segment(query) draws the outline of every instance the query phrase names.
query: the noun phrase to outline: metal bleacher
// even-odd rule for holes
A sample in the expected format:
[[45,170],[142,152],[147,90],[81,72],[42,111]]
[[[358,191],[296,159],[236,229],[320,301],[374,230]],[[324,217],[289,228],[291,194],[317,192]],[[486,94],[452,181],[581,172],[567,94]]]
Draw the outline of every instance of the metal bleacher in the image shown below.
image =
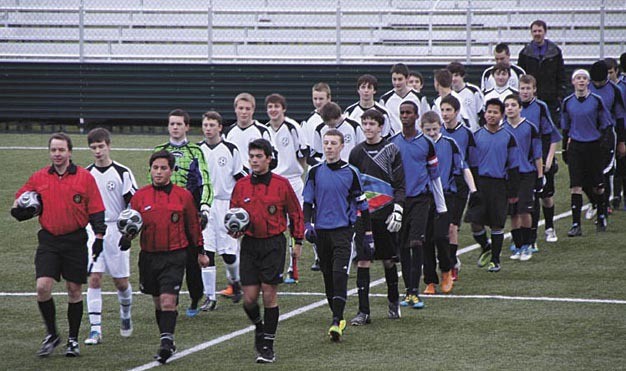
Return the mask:
[[225,0],[0,0],[0,60],[11,61],[36,60],[40,61],[145,62],[223,62],[236,63],[297,62],[301,63],[384,62],[399,58],[417,63],[456,59],[472,62],[486,62],[494,45],[500,42],[509,42],[513,54],[530,41],[529,24],[536,19],[544,19],[549,25],[548,38],[562,46],[566,60],[581,62],[593,60],[601,56],[618,55],[626,50],[626,1],[608,0],[544,0],[540,6],[517,0],[507,1],[419,1],[397,0],[375,1],[340,0],[247,0],[234,3]]

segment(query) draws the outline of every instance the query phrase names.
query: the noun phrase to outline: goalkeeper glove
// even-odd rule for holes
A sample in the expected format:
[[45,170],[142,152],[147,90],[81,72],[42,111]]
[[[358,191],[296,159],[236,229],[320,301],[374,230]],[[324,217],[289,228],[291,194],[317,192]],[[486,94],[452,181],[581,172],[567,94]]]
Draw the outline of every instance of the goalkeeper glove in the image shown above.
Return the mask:
[[202,205],[201,207],[200,218],[200,222],[201,230],[204,230],[208,224],[210,217],[210,207],[207,205]]
[[394,204],[393,212],[390,214],[386,220],[387,230],[392,233],[400,231],[402,225],[403,207],[398,204]]
[[33,218],[35,215],[35,208],[31,207],[27,208],[15,207],[13,208],[12,208],[10,212],[13,217],[18,221],[24,221]]
[[127,235],[122,235],[121,239],[120,237],[119,246],[121,251],[127,251],[131,246],[131,239],[126,236]]
[[95,262],[103,251],[103,239],[101,238],[96,238],[92,245],[92,260]]

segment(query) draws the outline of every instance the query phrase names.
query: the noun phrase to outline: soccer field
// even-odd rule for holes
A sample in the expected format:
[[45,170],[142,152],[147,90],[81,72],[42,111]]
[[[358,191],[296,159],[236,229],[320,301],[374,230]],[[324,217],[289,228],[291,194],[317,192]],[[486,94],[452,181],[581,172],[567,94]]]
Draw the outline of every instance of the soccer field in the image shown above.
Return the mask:
[[[348,327],[341,343],[331,343],[326,334],[331,316],[325,301],[321,274],[308,269],[312,262],[311,248],[304,246],[299,285],[280,285],[279,304],[283,319],[279,326],[275,346],[278,363],[261,367],[254,363],[253,334],[241,306],[220,297],[218,309],[189,319],[183,313],[190,301],[186,294],[181,295],[176,337],[178,353],[165,367],[169,369],[256,369],[263,367],[278,369],[551,369],[626,369],[624,350],[626,335],[626,280],[622,267],[626,259],[626,211],[618,210],[610,218],[608,232],[597,235],[592,221],[583,221],[583,237],[572,239],[565,236],[571,220],[565,215],[555,223],[560,240],[552,245],[543,242],[543,226],[539,230],[539,252],[528,262],[508,260],[508,248],[503,249],[501,273],[490,273],[476,266],[477,251],[468,249],[460,256],[463,266],[452,294],[424,297],[426,307],[420,310],[404,309],[400,321],[386,319],[386,289],[380,264],[375,264],[372,270],[372,324],[364,327]],[[86,312],[81,328],[81,357],[74,359],[65,358],[59,349],[47,359],[38,359],[35,354],[44,335],[44,328],[35,300],[34,257],[38,224],[35,220],[17,223],[8,212],[16,191],[34,171],[48,164],[46,147],[48,135],[3,134],[0,138],[1,169],[3,176],[0,199],[6,210],[0,217],[0,296],[2,364],[3,369],[146,369],[157,366],[151,358],[159,345],[152,298],[140,294],[134,295],[133,318],[135,330],[131,338],[120,338],[117,295],[105,295],[103,306],[103,344],[90,348],[82,343],[90,328]],[[147,183],[148,149],[168,139],[163,136],[114,135],[112,158],[132,168],[140,186]],[[567,213],[570,204],[566,166],[561,166],[557,179],[556,214]],[[55,285],[58,324],[63,340],[67,340],[66,300],[63,283]],[[86,136],[73,135],[75,163],[86,166],[92,157],[86,148]],[[134,290],[138,290],[137,254],[139,249],[135,242],[132,252],[132,282]],[[474,244],[468,226],[462,226],[459,248]],[[353,294],[346,305],[346,316],[349,320],[357,311],[357,298]],[[218,290],[226,284],[222,261],[218,259]],[[348,289],[355,288],[356,271],[352,271]],[[104,291],[114,292],[111,280],[105,280]]]

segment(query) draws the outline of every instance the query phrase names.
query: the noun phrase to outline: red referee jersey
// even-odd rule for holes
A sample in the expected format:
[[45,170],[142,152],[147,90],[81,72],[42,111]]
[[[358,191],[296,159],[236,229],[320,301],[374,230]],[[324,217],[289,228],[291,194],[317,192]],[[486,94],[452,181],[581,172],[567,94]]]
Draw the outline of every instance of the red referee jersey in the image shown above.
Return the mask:
[[287,229],[287,214],[291,223],[290,231],[293,238],[301,240],[304,236],[304,228],[302,208],[288,180],[281,176],[269,172],[260,176],[253,174],[239,180],[234,187],[230,203],[231,207],[240,207],[245,209],[250,216],[250,225],[244,234],[256,238],[267,238],[281,234]]
[[26,183],[16,193],[16,198],[26,191],[35,191],[40,195],[43,207],[43,213],[38,217],[42,228],[56,236],[70,233],[85,227],[89,221],[89,215],[105,211],[101,196],[94,178],[88,171],[71,163],[65,173],[59,176],[52,166],[41,169],[32,175]]
[[145,186],[137,191],[131,200],[131,208],[140,212],[143,219],[143,224],[140,241],[141,249],[148,252],[164,252],[193,247],[204,246],[199,222],[198,211],[191,193],[185,189],[171,183],[163,187]]

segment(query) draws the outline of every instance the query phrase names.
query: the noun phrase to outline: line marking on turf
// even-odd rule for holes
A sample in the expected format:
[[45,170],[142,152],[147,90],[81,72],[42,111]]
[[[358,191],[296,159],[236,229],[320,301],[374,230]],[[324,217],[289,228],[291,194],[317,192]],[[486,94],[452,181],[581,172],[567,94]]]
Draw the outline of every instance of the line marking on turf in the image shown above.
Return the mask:
[[[0,146],[0,150],[48,150],[48,147],[38,146]],[[154,148],[144,148],[122,147],[114,147],[110,149],[114,152],[115,151],[133,151],[133,152],[137,151],[150,152],[154,151]],[[85,151],[90,150],[88,147],[74,147],[73,150]]]

